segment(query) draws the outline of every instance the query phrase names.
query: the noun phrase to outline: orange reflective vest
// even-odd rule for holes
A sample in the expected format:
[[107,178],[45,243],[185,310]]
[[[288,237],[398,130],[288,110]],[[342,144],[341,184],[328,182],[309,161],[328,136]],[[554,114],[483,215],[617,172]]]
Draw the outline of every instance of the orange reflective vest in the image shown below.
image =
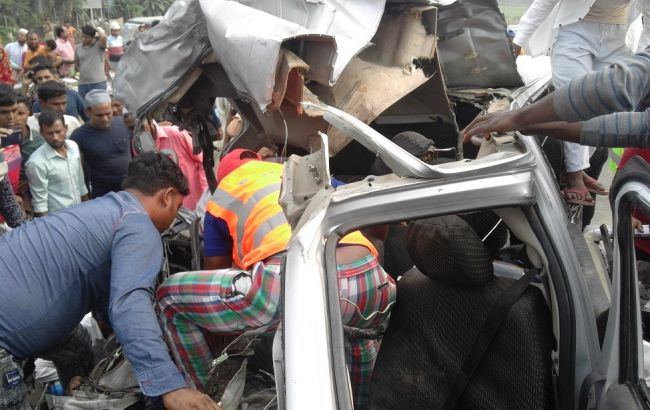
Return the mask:
[[[233,241],[232,259],[235,265],[240,268],[245,269],[275,254],[286,250],[292,231],[278,202],[283,166],[279,164],[253,160],[244,163],[221,180],[215,192],[207,205],[206,211],[212,215],[225,221]],[[341,239],[340,243],[366,246],[377,257],[377,250],[358,230]]]

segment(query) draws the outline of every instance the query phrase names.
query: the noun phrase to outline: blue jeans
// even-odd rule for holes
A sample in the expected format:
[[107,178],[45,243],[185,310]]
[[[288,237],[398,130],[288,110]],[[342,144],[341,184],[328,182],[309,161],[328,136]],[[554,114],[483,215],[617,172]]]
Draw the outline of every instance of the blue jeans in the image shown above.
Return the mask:
[[101,82],[88,84],[79,84],[78,87],[78,92],[81,97],[81,98],[85,100],[85,95],[92,90],[98,89],[101,90],[107,90],[107,85],[105,81]]

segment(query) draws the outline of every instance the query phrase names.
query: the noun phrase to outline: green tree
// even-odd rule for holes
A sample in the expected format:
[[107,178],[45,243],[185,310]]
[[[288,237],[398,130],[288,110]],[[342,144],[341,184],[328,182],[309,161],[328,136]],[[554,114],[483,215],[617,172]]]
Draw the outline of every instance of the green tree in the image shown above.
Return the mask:
[[167,10],[172,3],[172,0],[141,0],[140,3],[143,7],[144,15],[150,16],[163,15]]

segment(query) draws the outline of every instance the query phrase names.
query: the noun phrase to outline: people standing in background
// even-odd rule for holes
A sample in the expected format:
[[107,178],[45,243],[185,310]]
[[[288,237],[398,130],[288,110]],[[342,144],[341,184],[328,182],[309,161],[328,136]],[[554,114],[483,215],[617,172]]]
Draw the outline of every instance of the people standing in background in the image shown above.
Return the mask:
[[83,99],[90,90],[107,90],[106,78],[104,70],[104,56],[107,45],[107,38],[102,29],[96,29],[89,24],[81,28],[82,34],[82,44],[76,47],[75,52],[75,70],[79,72],[78,91]]
[[63,26],[68,30],[68,34],[69,34],[68,40],[74,49],[76,46],[76,41],[75,37],[77,30],[72,24],[69,20],[65,20]]
[[54,26],[51,20],[51,16],[44,16],[43,19],[42,29],[43,35],[43,39],[46,40],[54,40],[55,36],[54,35]]
[[39,56],[47,57],[47,50],[45,46],[41,44],[39,38],[38,34],[34,32],[30,32],[27,37],[27,50],[24,52],[23,57],[22,67],[24,72],[30,71],[34,65],[32,59]]
[[100,197],[109,192],[116,192],[121,189],[121,185],[127,173],[128,164],[131,159],[131,135],[121,117],[114,118],[109,94],[102,90],[91,90],[86,96],[85,100],[89,121],[73,132],[70,138],[78,144],[82,155],[86,177],[90,182],[92,198]]
[[[529,50],[532,55],[551,50],[552,75],[553,83],[556,89],[568,84],[571,80],[614,63],[630,55],[630,50],[626,47],[625,39],[630,16],[638,15],[641,10],[636,6],[644,3],[640,1],[630,0],[535,0],[521,18],[513,43],[517,54],[523,48]],[[592,206],[596,203],[591,193],[606,195],[608,191],[595,179],[586,174],[585,170],[590,167],[589,159],[595,149],[565,141],[563,143],[566,178],[566,188],[562,193],[567,202]]]
[[112,70],[115,71],[119,62],[122,57],[124,52],[123,41],[120,31],[121,27],[116,21],[110,22],[110,34],[107,38],[108,52],[108,59]]
[[0,46],[0,82],[12,85],[16,83],[11,66],[11,63],[7,52]]
[[22,82],[22,73],[23,55],[27,48],[27,38],[28,30],[22,28],[17,31],[16,41],[8,44],[5,48],[10,60],[14,76],[16,82]]
[[[24,216],[20,207],[14,195],[8,175],[8,165],[1,150],[0,153],[0,213],[5,219],[6,224],[13,229],[24,222]],[[17,118],[16,114],[17,110],[17,96],[11,85],[0,83],[0,140],[9,137],[13,132],[17,124]],[[5,231],[1,228],[0,231]]]
[[56,44],[56,53],[61,57],[61,64],[58,68],[59,76],[65,77],[69,75],[74,68],[74,54],[75,54],[73,46],[69,40],[70,36],[68,29],[64,26],[55,26]]
[[47,57],[49,61],[50,65],[57,69],[61,66],[62,62],[62,58],[58,55],[57,50],[57,44],[55,40],[46,40],[45,45],[47,52]]
[[[65,114],[75,117],[80,120],[88,121],[88,117],[85,111],[85,105],[83,100],[77,91],[67,88],[66,94],[67,96],[67,106]],[[47,65],[45,66],[38,66],[33,69],[33,82],[34,80],[36,91],[39,85],[45,82],[50,81],[59,80],[53,67]],[[31,108],[34,113],[40,112],[41,110],[40,102],[36,99]]]

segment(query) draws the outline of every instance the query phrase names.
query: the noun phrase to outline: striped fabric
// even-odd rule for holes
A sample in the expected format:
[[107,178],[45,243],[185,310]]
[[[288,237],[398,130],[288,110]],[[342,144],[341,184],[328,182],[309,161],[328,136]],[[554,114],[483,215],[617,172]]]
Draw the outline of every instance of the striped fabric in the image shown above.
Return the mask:
[[650,48],[608,67],[576,79],[555,91],[553,101],[556,114],[561,120],[569,122],[584,121],[581,133],[581,144],[591,146],[624,147],[630,146],[643,147],[650,145],[650,110],[646,109],[642,112],[628,112],[639,108],[639,103],[650,94],[650,81],[648,81],[648,73],[650,69]]
[[[250,272],[234,269],[178,273],[168,278],[158,290],[157,295],[161,325],[177,363],[190,383],[200,389],[208,379],[210,362],[213,358],[203,331],[224,334],[239,334],[245,331],[279,323],[281,258],[276,255],[254,265]],[[396,294],[396,288],[393,279],[382,270],[375,257],[369,255],[349,264],[338,265],[342,318],[345,325],[362,328],[375,327],[386,321]],[[357,407],[363,406],[367,396],[371,373],[378,350],[378,342],[373,340],[348,340],[346,342],[346,360],[348,364]],[[238,278],[250,276],[250,288],[243,294],[237,291],[233,285]]]

